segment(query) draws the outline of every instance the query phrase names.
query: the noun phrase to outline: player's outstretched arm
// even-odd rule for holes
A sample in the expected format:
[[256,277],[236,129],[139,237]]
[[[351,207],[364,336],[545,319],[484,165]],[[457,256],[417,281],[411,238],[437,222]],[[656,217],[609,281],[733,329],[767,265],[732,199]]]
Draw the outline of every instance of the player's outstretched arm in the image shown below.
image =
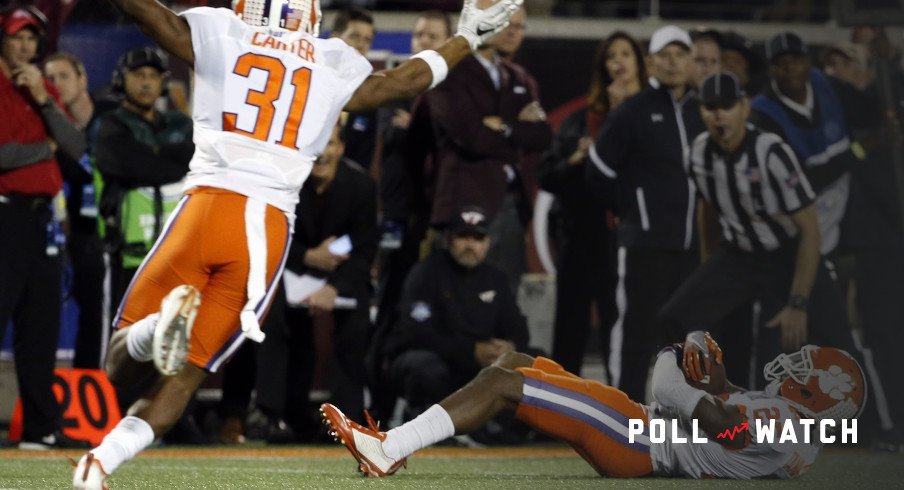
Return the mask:
[[508,26],[510,17],[522,6],[524,0],[499,0],[484,8],[479,8],[475,2],[480,1],[487,3],[492,0],[464,0],[456,36],[434,51],[430,50],[421,53],[395,68],[378,72],[372,75],[360,86],[344,109],[353,112],[362,112],[375,109],[392,100],[412,98],[422,92],[435,86],[443,80],[450,69],[480,46],[480,44]]
[[156,0],[109,0],[117,7],[131,20],[137,24],[143,33],[147,35],[166,51],[188,63],[193,66],[194,56],[189,25],[185,19],[179,16]]

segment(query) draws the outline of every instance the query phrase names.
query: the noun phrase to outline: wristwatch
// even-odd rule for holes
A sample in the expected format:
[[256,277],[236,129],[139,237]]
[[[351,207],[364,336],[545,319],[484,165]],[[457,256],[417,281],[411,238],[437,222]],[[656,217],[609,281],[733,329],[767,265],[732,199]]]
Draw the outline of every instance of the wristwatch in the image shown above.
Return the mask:
[[790,297],[787,305],[791,308],[799,310],[806,311],[808,307],[809,300],[806,296],[800,295],[795,294]]

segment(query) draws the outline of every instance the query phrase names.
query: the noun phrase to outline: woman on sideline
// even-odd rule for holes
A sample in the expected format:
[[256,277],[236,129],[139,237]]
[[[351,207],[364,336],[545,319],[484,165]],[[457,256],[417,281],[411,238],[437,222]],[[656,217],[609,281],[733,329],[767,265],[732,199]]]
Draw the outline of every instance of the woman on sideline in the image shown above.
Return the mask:
[[617,282],[614,265],[614,217],[605,197],[591,191],[586,182],[585,175],[588,153],[608,114],[625,100],[639,92],[646,85],[647,73],[640,44],[625,32],[617,31],[602,41],[594,59],[592,79],[587,97],[587,103],[564,119],[541,165],[540,185],[542,189],[555,195],[560,209],[561,230],[558,236],[557,295],[552,357],[571,372],[580,373],[588,335],[591,327],[591,307],[595,306],[601,330],[601,350],[604,360],[608,358],[609,330],[616,311],[614,290]]

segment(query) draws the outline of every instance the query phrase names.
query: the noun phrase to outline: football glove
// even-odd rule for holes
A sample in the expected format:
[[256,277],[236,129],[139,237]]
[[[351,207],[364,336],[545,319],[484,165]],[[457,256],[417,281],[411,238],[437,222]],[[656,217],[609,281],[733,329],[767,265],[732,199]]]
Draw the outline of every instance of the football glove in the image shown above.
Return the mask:
[[459,20],[457,35],[464,37],[469,43],[473,52],[485,41],[508,26],[510,17],[522,6],[524,0],[499,0],[489,7],[482,9],[475,6],[476,0],[464,0],[463,6]]

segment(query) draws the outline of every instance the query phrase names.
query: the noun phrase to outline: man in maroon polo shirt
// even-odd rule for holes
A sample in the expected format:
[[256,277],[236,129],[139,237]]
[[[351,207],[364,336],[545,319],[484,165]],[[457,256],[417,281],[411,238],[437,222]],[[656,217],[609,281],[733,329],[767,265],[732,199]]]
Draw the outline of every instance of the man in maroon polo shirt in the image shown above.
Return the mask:
[[3,336],[11,319],[14,326],[14,350],[17,379],[23,406],[23,434],[20,449],[44,449],[77,445],[60,433],[60,412],[51,389],[60,324],[61,294],[61,261],[50,202],[62,187],[61,173],[54,155],[58,150],[77,160],[85,150],[84,138],[63,112],[55,90],[33,63],[37,57],[44,21],[38,10],[20,8],[5,14],[0,21],[0,156],[0,227],[3,237],[0,241],[0,340]]

